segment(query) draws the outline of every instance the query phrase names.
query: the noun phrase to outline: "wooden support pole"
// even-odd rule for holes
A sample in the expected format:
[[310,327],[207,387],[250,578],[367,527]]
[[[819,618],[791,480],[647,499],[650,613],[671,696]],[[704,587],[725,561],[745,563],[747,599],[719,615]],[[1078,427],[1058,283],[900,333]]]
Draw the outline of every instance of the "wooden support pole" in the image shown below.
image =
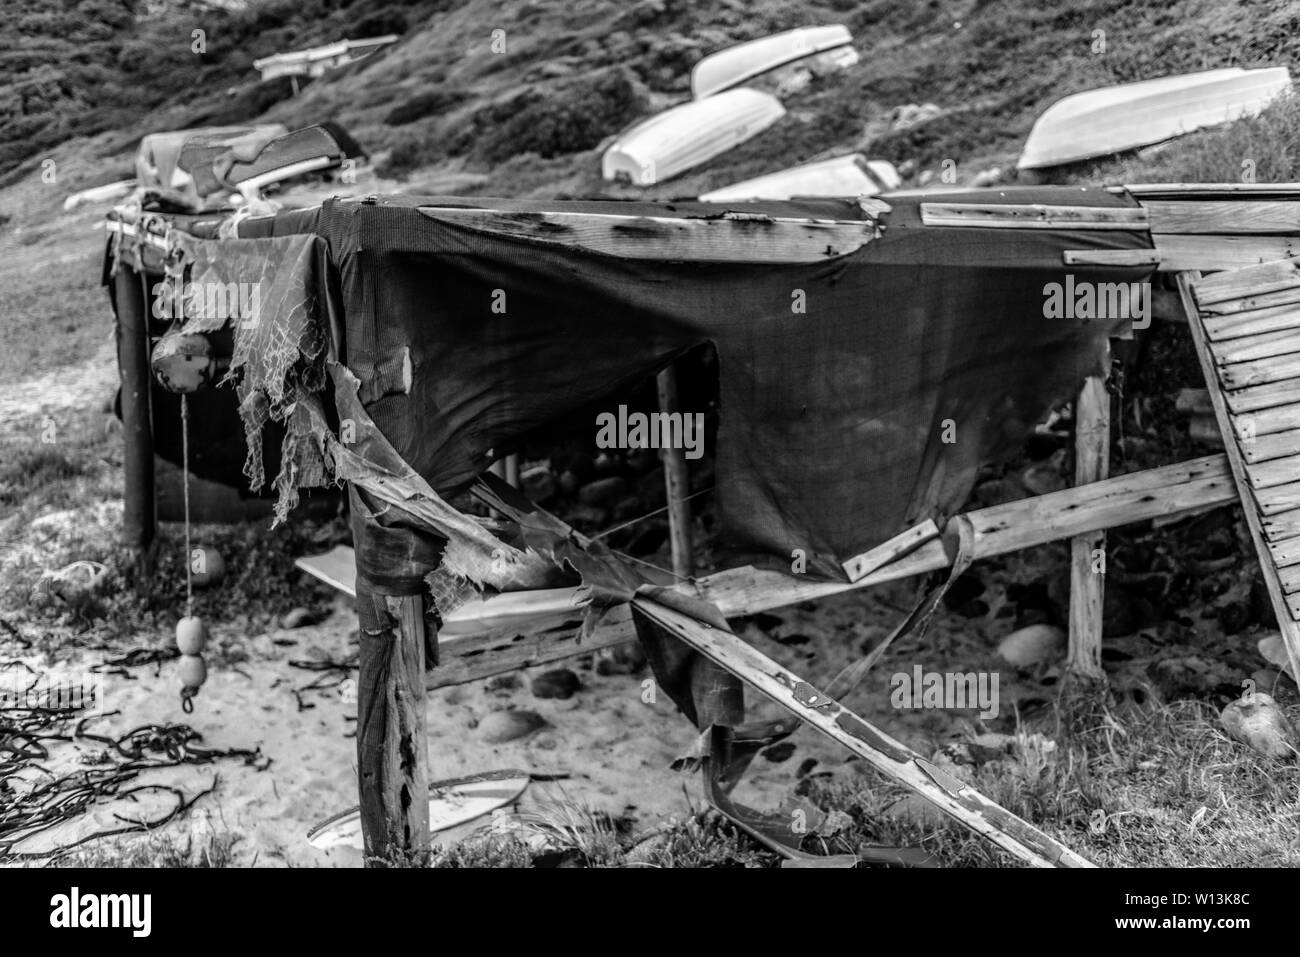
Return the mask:
[[147,570],[151,564],[157,525],[154,471],[154,448],[152,430],[149,322],[149,303],[145,301],[144,276],[120,261],[114,280],[114,295],[117,312],[117,349],[121,380],[121,406],[124,440],[124,544],[131,549],[140,570]]
[[[689,477],[683,449],[674,447],[664,447],[660,453],[663,464],[668,511],[673,574],[682,579],[690,578],[694,572],[692,552],[691,513],[688,498],[690,494]],[[659,372],[657,379],[659,410],[668,415],[678,412],[678,389],[676,367],[671,365]]]
[[[1094,679],[1104,679],[1101,665],[1106,537],[1104,529],[1097,529],[1071,538],[1071,565],[1068,666],[1074,673]],[[1110,435],[1110,398],[1104,377],[1088,377],[1080,391],[1075,406],[1075,486],[1081,486],[1097,482],[1107,477],[1109,465]]]
[[427,597],[422,593],[404,595],[382,594],[358,575],[357,593],[361,632],[358,685],[358,726],[357,733],[359,797],[366,864],[377,866],[422,855],[429,847],[428,779],[425,707],[425,657]]

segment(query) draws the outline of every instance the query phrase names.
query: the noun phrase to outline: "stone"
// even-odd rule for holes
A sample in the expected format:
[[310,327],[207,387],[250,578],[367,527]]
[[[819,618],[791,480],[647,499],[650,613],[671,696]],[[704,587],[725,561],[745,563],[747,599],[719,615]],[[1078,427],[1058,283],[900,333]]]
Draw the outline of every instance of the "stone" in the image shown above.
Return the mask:
[[580,689],[581,685],[579,678],[574,672],[567,668],[559,668],[544,672],[532,679],[530,686],[531,692],[535,697],[545,699],[558,699],[562,700],[570,698]]
[[626,490],[626,481],[621,477],[616,475],[595,480],[584,485],[580,488],[578,493],[579,501],[586,505],[599,506],[607,506],[617,501],[623,497]]
[[477,726],[478,735],[487,743],[498,744],[523,738],[547,726],[547,722],[539,715],[532,711],[521,709],[513,709],[493,712],[484,717]]
[[796,746],[793,742],[785,741],[781,741],[768,747],[760,752],[763,757],[768,761],[772,763],[780,763],[786,761],[795,753]]
[[294,629],[308,626],[316,623],[316,616],[306,608],[300,606],[292,609],[284,615],[281,621],[281,626],[285,629]]
[[1223,709],[1220,716],[1221,723],[1229,736],[1248,745],[1255,750],[1267,756],[1280,759],[1289,758],[1296,754],[1297,738],[1295,730],[1274,699],[1267,693],[1257,692],[1249,696],[1232,702]]
[[1006,636],[998,645],[997,653],[1000,658],[1017,667],[1031,667],[1057,658],[1066,646],[1066,634],[1061,628],[1047,624],[1035,624],[1014,631]]

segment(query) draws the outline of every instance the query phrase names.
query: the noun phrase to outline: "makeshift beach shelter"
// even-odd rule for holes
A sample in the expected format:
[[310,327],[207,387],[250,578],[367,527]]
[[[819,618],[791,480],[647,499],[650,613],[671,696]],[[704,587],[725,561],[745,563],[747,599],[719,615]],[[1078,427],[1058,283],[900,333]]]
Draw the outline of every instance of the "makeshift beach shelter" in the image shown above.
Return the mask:
[[[946,568],[1058,539],[1072,540],[1071,667],[1099,676],[1102,579],[1090,569],[1107,527],[1232,502],[1244,474],[1220,455],[1107,480],[1109,338],[1130,334],[1122,293],[1162,270],[1218,270],[1266,258],[1300,231],[1300,190],[1148,188],[1056,188],[889,194],[877,200],[702,204],[542,202],[396,196],[346,200],[234,224],[162,231],[118,217],[111,250],[122,338],[126,435],[144,440],[150,391],[137,362],[146,336],[137,272],[161,267],[199,289],[259,282],[262,310],[251,323],[197,308],[163,336],[229,333],[251,482],[273,481],[285,514],[301,488],[345,481],[352,507],[362,639],[358,742],[362,826],[368,853],[378,856],[424,846],[428,781],[423,722],[424,690],[640,638],[661,686],[702,732],[688,763],[703,770],[706,793],[719,808],[795,862],[807,862],[789,820],[736,805],[728,795],[756,750],[807,722],[1027,863],[1077,867],[1088,862],[879,731],[818,689],[730,634],[726,618]],[[723,540],[736,557],[730,570],[701,578],[650,576],[483,473],[531,428],[609,398],[706,340],[718,349],[722,414],[715,471]],[[980,464],[1005,452],[1056,402],[1076,395],[1077,488],[959,515]],[[439,643],[436,626],[468,601],[508,603],[521,593],[574,589],[570,624],[532,632],[512,627]],[[793,717],[760,725],[745,724],[741,680],[783,705]],[[490,527],[447,504],[465,488],[506,518]],[[1063,287],[1093,290],[1092,306],[1059,313],[1046,303]],[[262,434],[276,423],[284,430],[275,476],[266,473]],[[923,617],[939,593],[929,593],[913,617]]]

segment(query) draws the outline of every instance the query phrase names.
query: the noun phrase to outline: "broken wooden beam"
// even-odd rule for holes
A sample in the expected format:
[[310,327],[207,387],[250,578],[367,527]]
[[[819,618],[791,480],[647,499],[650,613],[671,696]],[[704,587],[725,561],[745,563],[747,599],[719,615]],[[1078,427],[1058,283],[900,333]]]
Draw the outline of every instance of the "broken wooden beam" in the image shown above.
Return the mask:
[[[973,558],[987,558],[1130,523],[1177,516],[1237,502],[1237,494],[1225,455],[1217,454],[1182,463],[1117,476],[1099,482],[964,513],[974,529]],[[610,608],[590,636],[580,640],[574,628],[529,634],[520,628],[459,638],[441,643],[442,663],[429,677],[430,688],[459,684],[526,667],[548,663],[634,639],[635,632],[626,604]],[[748,566],[721,571],[676,587],[715,604],[727,618],[757,613],[948,568],[953,558],[941,539],[933,539],[855,582],[819,582]],[[507,596],[499,596],[483,600],[485,609]],[[575,605],[572,616],[576,622],[583,610]]]
[[940,535],[940,530],[932,519],[927,519],[883,543],[842,563],[843,568],[850,582],[856,582],[871,573],[902,558],[930,540],[937,539]]
[[[670,445],[660,450],[663,469],[669,524],[672,571],[677,578],[683,580],[690,578],[694,572],[691,520],[689,474],[683,449]],[[670,417],[678,412],[678,388],[676,368],[671,364],[658,373],[657,386],[659,410]]]
[[739,638],[650,599],[637,596],[632,606],[712,661],[738,677],[812,727],[854,753],[889,778],[915,791],[935,806],[1028,865],[1039,867],[1093,867],[1089,861],[1027,822],[989,800],[976,789],[929,762]]

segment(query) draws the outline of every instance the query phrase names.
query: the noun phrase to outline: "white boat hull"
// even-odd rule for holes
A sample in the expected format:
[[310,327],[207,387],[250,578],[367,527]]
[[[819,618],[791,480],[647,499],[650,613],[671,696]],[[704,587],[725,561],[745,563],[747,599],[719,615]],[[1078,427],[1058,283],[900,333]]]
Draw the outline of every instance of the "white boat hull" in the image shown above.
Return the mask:
[[1051,106],[1034,124],[1017,167],[1024,169],[1050,167],[1153,145],[1196,130],[1256,115],[1275,99],[1291,91],[1291,80],[1287,68],[1248,70],[1229,68],[1116,86],[1072,95]]
[[623,134],[607,149],[602,162],[602,176],[608,180],[627,178],[635,186],[651,186],[679,175],[746,141],[769,127],[785,115],[785,109],[776,98],[762,92],[742,88],[672,108],[635,126]]
[[699,199],[704,202],[737,202],[751,200],[786,200],[796,197],[825,197],[829,198],[870,196],[899,187],[901,180],[891,163],[882,160],[867,161],[862,154],[856,153],[798,166],[734,184],[702,194]]
[[850,32],[843,24],[795,29],[731,47],[707,56],[696,64],[691,73],[692,95],[698,100],[737,86],[787,63],[849,45],[853,39]]

